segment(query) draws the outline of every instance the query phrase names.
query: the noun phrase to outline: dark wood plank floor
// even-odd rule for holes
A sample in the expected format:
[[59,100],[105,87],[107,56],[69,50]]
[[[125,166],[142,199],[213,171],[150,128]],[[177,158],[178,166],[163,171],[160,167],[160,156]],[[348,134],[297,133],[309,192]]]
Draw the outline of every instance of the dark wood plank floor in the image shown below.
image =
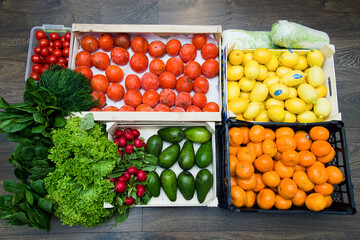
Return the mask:
[[[291,1],[280,0],[264,1],[199,0],[171,1],[162,0],[154,1],[137,0],[127,1],[98,1],[84,0],[80,1],[52,0],[47,1],[7,0],[0,0],[0,27],[3,31],[0,35],[0,95],[11,103],[21,101],[24,88],[24,78],[30,31],[32,27],[44,24],[57,24],[69,26],[73,23],[140,24],[203,24],[222,25],[222,29],[269,30],[274,22],[280,19],[292,21],[327,32],[336,49],[334,55],[339,105],[346,131],[352,178],[354,185],[356,206],[360,206],[360,107],[360,82],[359,78],[360,48],[360,1],[353,0]],[[106,222],[103,226],[89,229],[78,227],[63,226],[59,220],[53,219],[50,234],[26,227],[7,226],[5,221],[0,221],[0,239],[153,239],[276,239],[280,238],[293,239],[360,239],[360,215],[347,216],[329,215],[318,215],[306,216],[296,215],[248,213],[236,214],[221,208],[132,208],[128,221],[111,229],[112,221]],[[0,134],[0,181],[7,179],[15,179],[12,166],[6,161],[16,145],[6,140],[5,134]],[[1,183],[0,195],[4,193]]]

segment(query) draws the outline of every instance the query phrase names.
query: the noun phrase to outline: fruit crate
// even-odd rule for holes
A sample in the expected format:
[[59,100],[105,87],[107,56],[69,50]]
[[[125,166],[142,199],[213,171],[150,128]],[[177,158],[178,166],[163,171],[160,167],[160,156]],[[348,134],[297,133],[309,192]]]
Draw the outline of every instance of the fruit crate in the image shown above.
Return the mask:
[[[93,112],[95,121],[131,121],[135,123],[140,123],[144,121],[159,122],[190,122],[195,121],[202,122],[204,121],[221,123],[222,94],[221,83],[221,35],[221,25],[208,25],[204,26],[196,25],[144,25],[104,24],[81,24],[73,23],[72,28],[74,39],[72,42],[72,54],[69,60],[69,69],[76,69],[75,59],[76,55],[81,49],[80,41],[83,36],[91,35],[98,38],[102,33],[109,33],[114,36],[118,33],[128,33],[131,41],[136,36],[141,36],[147,39],[150,45],[150,41],[158,40],[164,43],[171,39],[177,38],[182,44],[191,43],[192,36],[197,33],[205,34],[209,42],[215,43],[218,47],[219,53],[216,59],[219,63],[219,73],[217,77],[209,78],[209,90],[206,96],[208,102],[214,102],[218,104],[219,108],[219,112],[130,112],[110,112],[106,111],[100,112]],[[149,71],[149,68],[142,73],[137,73],[133,71],[128,64],[124,66],[120,66],[124,73],[124,79],[129,74],[137,74],[140,79],[142,75]],[[112,101],[106,96],[107,105],[118,107],[124,106],[124,100],[116,101]],[[197,56],[195,60],[202,64],[203,61],[199,50],[197,50]],[[105,74],[105,72],[92,67],[93,74]],[[166,54],[161,58],[165,63],[170,56]],[[153,58],[147,52],[146,54],[150,63]],[[119,83],[125,87],[125,79]],[[130,58],[134,52],[129,48]],[[76,115],[82,116],[89,112],[84,112]],[[142,89],[139,91],[143,94],[145,90]],[[158,93],[163,89],[159,88]],[[194,91],[189,94],[192,96]],[[100,49],[96,51],[104,51]],[[111,60],[110,64],[114,64]],[[110,52],[106,52],[108,53],[110,57]]]
[[[30,30],[29,46],[27,60],[26,66],[25,77],[25,81],[29,76],[32,72],[32,67],[34,64],[31,60],[31,56],[35,54],[34,52],[34,48],[38,45],[38,41],[35,36],[35,32],[39,30],[43,30],[48,38],[50,34],[54,32],[60,34],[58,35],[62,35],[68,32],[70,33],[72,32],[70,27],[66,27],[63,25],[54,25],[44,24],[41,26],[35,26]],[[70,48],[69,57],[71,56],[72,52],[72,47],[71,49],[72,44],[70,42]],[[71,35],[71,41],[73,41],[73,35]]]
[[[279,213],[290,213],[305,214],[320,213],[349,215],[357,212],[355,205],[352,179],[351,179],[347,145],[344,125],[342,121],[333,121],[317,123],[300,124],[288,123],[264,123],[248,122],[232,119],[228,119],[223,125],[219,134],[221,137],[222,144],[219,144],[222,149],[219,149],[222,155],[219,161],[221,183],[219,187],[219,206],[234,212],[256,212]],[[255,205],[250,208],[237,208],[231,204],[231,198],[230,171],[229,157],[230,157],[229,149],[228,132],[231,127],[251,127],[256,124],[259,124],[266,128],[274,130],[280,127],[290,127],[295,131],[301,130],[308,131],[315,126],[322,126],[328,129],[330,133],[329,142],[336,152],[334,159],[324,166],[337,166],[341,171],[343,173],[344,179],[340,184],[334,186],[334,191],[331,195],[333,202],[329,208],[319,212],[313,212],[304,207],[296,207],[292,206],[289,210],[279,210],[274,207],[269,210],[265,210],[261,209]]]
[[[325,79],[324,84],[327,88],[327,92],[325,98],[330,101],[331,105],[331,111],[329,115],[325,119],[325,121],[337,120],[341,120],[341,114],[339,111],[338,105],[337,92],[335,72],[334,59],[333,55],[335,52],[335,45],[329,44],[321,48],[320,50],[324,56],[325,59],[322,67],[324,74]],[[228,108],[227,85],[227,62],[228,56],[233,49],[235,49],[235,45],[226,45],[223,50],[222,55],[223,55],[222,72],[223,79],[222,83],[223,93],[223,120],[230,119],[228,118],[236,119],[237,116]],[[311,49],[291,49],[291,51],[295,52],[299,55],[306,55]],[[279,55],[285,51],[289,51],[289,49],[268,49],[274,54]],[[242,49],[245,53],[252,52],[256,49]]]
[[[140,137],[143,137],[145,142],[160,129],[171,126],[178,126],[183,129],[194,126],[204,126],[211,134],[213,156],[211,164],[205,168],[213,175],[213,184],[203,203],[199,203],[196,194],[196,190],[192,200],[186,200],[182,195],[179,189],[177,189],[177,197],[176,201],[170,201],[161,187],[161,189],[159,197],[152,197],[147,205],[136,205],[136,207],[188,207],[195,206],[216,207],[218,206],[217,191],[217,185],[216,181],[217,177],[217,157],[216,140],[218,137],[216,131],[216,127],[214,122],[204,123],[187,123],[168,125],[170,124],[141,124],[135,125],[130,123],[116,122],[106,122],[106,128],[108,133],[108,137],[112,142],[114,139],[114,134],[118,128],[135,128],[140,131]],[[178,176],[183,171],[180,167],[177,161],[170,169]],[[188,171],[196,178],[196,175],[201,169],[195,165]],[[163,140],[163,146],[162,151],[172,144]],[[201,144],[194,142],[193,143],[195,154]],[[164,168],[157,166],[156,171],[160,177],[160,175]],[[179,144],[181,149],[186,139],[184,139]],[[110,208],[113,207],[106,203],[103,207]]]

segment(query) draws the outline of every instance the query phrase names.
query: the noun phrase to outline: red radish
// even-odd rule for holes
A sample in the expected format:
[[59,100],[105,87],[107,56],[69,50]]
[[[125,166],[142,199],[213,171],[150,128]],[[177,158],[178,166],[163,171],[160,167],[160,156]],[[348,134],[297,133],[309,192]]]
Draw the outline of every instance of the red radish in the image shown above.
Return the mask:
[[123,136],[124,135],[124,131],[120,129],[121,130],[117,130],[115,134],[116,138],[119,138]]
[[147,176],[145,172],[146,171],[140,170],[138,171],[137,172],[137,179],[140,181],[145,181]]
[[131,176],[128,172],[124,172],[122,176],[127,177],[125,178],[130,179],[131,177]]
[[119,146],[119,139],[117,137],[113,142],[118,146]]
[[134,202],[134,198],[132,197],[127,197],[125,201],[125,204],[128,205],[132,205]]
[[143,140],[141,143],[141,147],[146,147],[146,144]]
[[116,180],[123,182],[127,182],[128,180],[125,176],[121,176]]
[[138,138],[137,137],[134,141],[134,145],[136,148],[140,148],[142,144],[142,140]]
[[116,180],[116,178],[109,178],[110,180],[110,182],[115,182]]
[[119,143],[118,146],[121,147],[125,147],[127,143],[127,140],[123,137],[122,137],[118,139]]
[[126,183],[122,181],[117,181],[119,182],[116,182],[115,186],[115,190],[120,193],[124,192],[126,189]]
[[118,149],[119,156],[121,156],[121,158],[124,154],[122,150]]
[[127,146],[126,144],[124,151],[128,154],[129,154],[133,153],[134,149],[134,146],[132,144],[128,144]]
[[124,136],[126,140],[130,140],[128,141],[134,140],[134,134],[131,132],[125,132]]
[[131,132],[133,130],[130,128],[125,128],[124,133]]
[[142,197],[145,193],[145,187],[142,185],[137,185],[136,188],[137,189],[136,193],[138,197]]
[[137,168],[133,166],[134,167],[129,167],[128,170],[127,170],[130,175],[135,175],[138,171],[138,169]]
[[136,129],[133,129],[131,130],[135,138],[138,138],[140,136],[140,132]]

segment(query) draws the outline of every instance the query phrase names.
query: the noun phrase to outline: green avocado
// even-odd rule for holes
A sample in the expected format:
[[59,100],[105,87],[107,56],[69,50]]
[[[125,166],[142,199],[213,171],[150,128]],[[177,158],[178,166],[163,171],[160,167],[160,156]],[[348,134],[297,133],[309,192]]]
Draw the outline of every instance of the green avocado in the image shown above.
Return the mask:
[[209,170],[205,169],[203,169],[199,171],[196,177],[196,187],[197,197],[199,202],[202,203],[204,202],[208,193],[212,187],[213,183],[213,177]]
[[174,126],[170,126],[172,127],[168,127],[158,130],[157,133],[163,140],[172,143],[177,143],[181,142],[184,138],[184,133],[182,129],[182,128]]
[[176,175],[173,171],[169,169],[164,169],[160,175],[161,185],[166,195],[169,199],[171,201],[176,201],[177,197],[177,182]]
[[213,155],[212,147],[212,143],[211,140],[208,141],[202,144],[201,145],[197,151],[195,157],[195,161],[196,165],[200,168],[205,168],[211,164]]
[[149,192],[152,197],[157,197],[160,195],[160,191],[161,185],[160,178],[156,171],[152,171],[147,174],[148,176],[148,183],[146,184],[146,188]]
[[196,127],[190,127],[186,129],[185,128],[184,134],[185,138],[192,141],[193,142],[200,143],[204,143],[208,141],[211,137],[211,135],[209,131],[204,127],[198,126],[194,126]]
[[147,141],[146,146],[146,152],[153,155],[157,157],[159,156],[162,150],[163,146],[163,141],[161,137],[155,134],[156,135],[151,136]]
[[194,166],[195,162],[195,154],[193,144],[190,140],[187,140],[183,145],[183,146],[180,152],[178,162],[180,167],[184,170],[188,170],[192,168]]
[[166,148],[163,152],[161,152],[158,158],[158,165],[163,168],[167,169],[173,166],[177,160],[180,152],[180,145],[177,143],[175,143]]
[[193,176],[190,172],[187,171],[183,171],[179,174],[178,179],[178,187],[181,193],[186,200],[190,200],[193,198],[195,191],[195,180]]

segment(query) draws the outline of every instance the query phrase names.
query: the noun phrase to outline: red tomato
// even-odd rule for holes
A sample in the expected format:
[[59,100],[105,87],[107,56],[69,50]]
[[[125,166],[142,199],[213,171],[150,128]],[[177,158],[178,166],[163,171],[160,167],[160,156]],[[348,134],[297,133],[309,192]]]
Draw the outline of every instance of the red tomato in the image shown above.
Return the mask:
[[188,76],[192,79],[194,80],[195,79],[201,75],[201,66],[198,62],[194,61],[190,61],[186,63],[184,67],[184,75]]
[[40,77],[39,73],[36,73],[34,72],[30,74],[29,77],[33,78],[35,81],[38,81]]
[[165,66],[164,62],[160,59],[156,58],[157,59],[153,59],[150,63],[149,67],[149,71],[153,73],[158,76],[165,71]]
[[48,47],[50,43],[48,42],[50,41],[45,38],[42,39],[41,38],[38,42],[39,46],[42,47]]
[[171,89],[175,89],[177,80],[175,75],[173,73],[169,72],[164,72],[160,74],[159,79],[160,87],[164,89],[168,88]]
[[196,47],[192,44],[186,44],[181,47],[179,55],[181,59],[184,63],[187,63],[188,61],[195,60],[197,55],[197,51]]
[[96,74],[98,75],[94,75],[91,79],[91,81],[90,85],[93,90],[97,90],[102,92],[105,93],[109,85],[109,81],[108,80],[105,76],[101,74]]
[[184,64],[181,59],[176,57],[171,57],[173,58],[168,59],[165,66],[166,71],[173,73],[176,77],[180,76],[182,74],[184,66]]
[[130,54],[129,53],[125,48],[119,47],[115,47],[115,48],[111,50],[110,57],[111,55],[111,60],[116,64],[122,66],[128,64],[130,58]]
[[75,58],[75,62],[77,66],[86,66],[90,68],[93,66],[91,59],[91,54],[88,52],[82,51],[78,53]]
[[66,41],[66,40],[62,42],[62,47],[65,48],[69,48],[70,46],[70,41]]
[[66,57],[69,57],[69,48],[64,48],[62,51],[62,55]]
[[209,83],[207,79],[205,77],[201,76],[199,77],[194,80],[194,84],[193,89],[195,93],[202,93],[206,94],[208,92],[209,88]]
[[40,64],[34,64],[32,67],[32,71],[39,74],[40,72],[41,74],[41,71],[42,65]]
[[65,36],[65,40],[70,41],[71,39],[71,33],[67,32],[66,34],[65,32],[64,38]]
[[46,56],[50,55],[50,50],[46,47],[42,47],[40,51],[40,55],[43,57],[48,57]]
[[195,34],[193,37],[192,42],[198,50],[202,49],[202,47],[206,44],[207,40],[207,36],[206,38],[205,34]]
[[219,64],[217,60],[212,58],[208,59],[202,64],[202,75],[203,75],[207,78],[212,78],[216,77],[219,73]]
[[36,54],[40,54],[41,47],[39,46],[38,46],[34,48],[34,53]]
[[106,68],[105,73],[105,74],[110,82],[117,83],[122,81],[124,76],[124,74],[122,70],[119,66],[115,65],[110,65]]
[[92,55],[91,59],[93,66],[101,70],[105,70],[110,64],[110,60],[108,55],[106,53],[102,52],[97,52]]
[[108,98],[114,101],[119,101],[123,99],[125,90],[124,91],[124,87],[120,84],[116,83],[113,83],[109,85],[106,91]]
[[126,90],[134,89],[136,90],[140,90],[141,88],[140,83],[140,79],[137,75],[133,74],[129,74],[125,79],[125,86]]
[[40,64],[42,61],[40,55],[35,54],[31,56],[31,61],[36,64]]
[[148,49],[148,44],[149,46],[147,39],[144,38],[139,36],[135,36],[131,42],[131,49],[136,53],[146,53]]
[[153,108],[159,103],[159,95],[157,91],[152,89],[145,91],[142,98],[142,102],[147,105],[148,105]]
[[45,66],[44,65],[41,69],[41,74],[45,72],[45,71],[49,69],[49,67]]
[[64,64],[65,66],[68,62],[67,59],[63,57],[59,57],[58,60],[58,62]]
[[57,57],[53,55],[50,55],[46,57],[45,61],[50,64],[54,64],[58,61]]
[[158,77],[155,74],[148,72],[142,76],[140,80],[140,84],[142,89],[147,90],[151,89],[156,90],[159,88],[159,81]]
[[54,32],[52,33],[50,33],[49,37],[51,41],[55,41],[60,39],[60,37],[58,33]]
[[61,36],[60,39],[61,42],[66,41],[65,36]]
[[62,57],[63,55],[61,50],[59,49],[54,49],[52,54],[56,56],[57,57]]
[[96,38],[92,36],[89,35],[82,38],[80,44],[83,50],[88,52],[90,53],[94,52],[99,49],[99,44]]
[[166,44],[166,53],[170,56],[174,57],[178,55],[181,48],[181,43],[180,41],[176,39],[173,39],[169,41]]
[[124,103],[129,106],[133,107],[135,109],[141,104],[142,100],[142,96],[139,90],[131,89],[127,91],[124,96]]
[[201,54],[203,58],[203,59],[207,60],[205,59],[215,58],[219,55],[219,51],[217,46],[213,43],[206,43],[201,50]]
[[44,31],[40,30],[39,30],[35,32],[35,35],[36,39],[40,40],[41,39],[46,38],[46,35]]
[[62,47],[62,42],[59,40],[57,40],[53,42],[53,46],[56,50],[56,48],[61,49]]
[[47,48],[49,49],[50,54],[52,54],[54,49],[52,46],[48,46]]
[[152,42],[151,42],[148,48],[149,55],[154,58],[158,58],[162,57],[165,53],[165,44],[163,42],[159,41],[154,41]]
[[147,69],[148,65],[148,58],[145,54],[141,53],[136,53],[131,57],[130,62],[130,66],[132,70],[138,73],[142,73],[143,72]]
[[112,36],[108,33],[105,33],[101,34],[98,41],[99,41],[99,45],[102,50],[107,51],[105,52],[111,51],[111,50],[114,46],[114,42]]
[[91,69],[89,67],[85,66],[78,66],[75,70],[76,73],[80,73],[90,80],[91,80],[92,76],[93,78],[93,73]]

